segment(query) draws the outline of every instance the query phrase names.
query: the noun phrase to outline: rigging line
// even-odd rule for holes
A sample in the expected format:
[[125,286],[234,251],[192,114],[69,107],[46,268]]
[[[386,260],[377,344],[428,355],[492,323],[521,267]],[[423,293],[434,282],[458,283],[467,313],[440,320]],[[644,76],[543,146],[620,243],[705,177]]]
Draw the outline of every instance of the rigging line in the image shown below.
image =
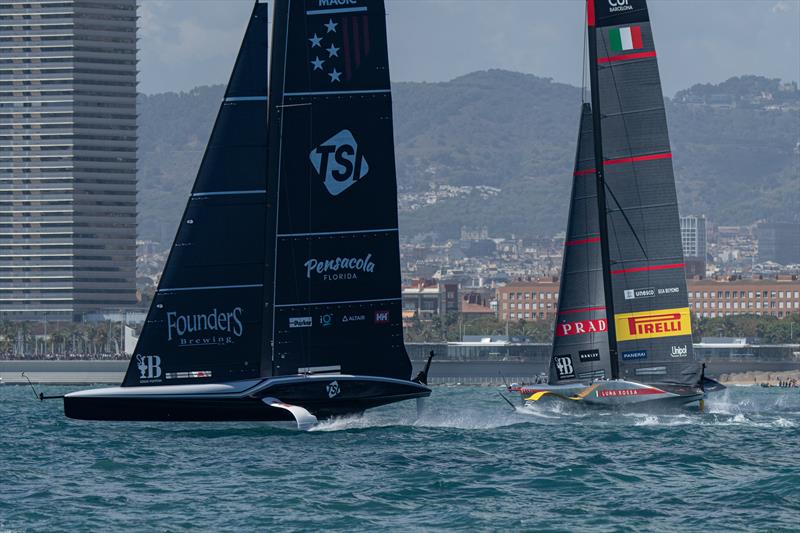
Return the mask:
[[584,24],[581,30],[584,35],[583,48],[582,72],[581,99],[582,104],[586,104],[586,74],[588,67],[587,57],[588,37],[588,31],[585,30],[588,26],[588,10],[584,9]]
[[[308,368],[313,366],[310,351],[312,337],[314,327],[298,336],[299,340],[300,356],[297,361],[296,365]],[[306,182],[312,185],[307,190],[305,201],[305,216],[300,215],[299,223],[305,223],[306,227],[311,228],[311,213],[312,189],[314,181],[310,165],[305,165],[306,173]],[[311,242],[308,238],[303,244],[302,239],[287,243],[292,261],[296,263],[303,260],[299,255],[305,255],[311,258]],[[313,140],[314,128],[313,114],[314,109],[311,101],[304,104],[294,104],[298,106],[310,106],[306,114],[307,133],[306,137],[307,147],[313,150],[314,146]],[[307,295],[306,301],[312,300],[312,281],[308,277],[305,282],[295,276],[294,285],[295,300],[299,297],[304,288]],[[293,202],[287,201],[286,214],[289,227],[294,228],[297,221],[291,207]],[[306,69],[305,85],[311,90],[313,83],[313,76],[312,71]],[[302,21],[305,34],[309,34],[309,17],[305,16]],[[311,57],[310,50],[306,49],[306,65]],[[304,244],[305,254],[300,254]],[[288,48],[287,50],[287,64],[288,62]]]
[[[271,317],[272,327],[270,342],[272,367],[271,374],[275,374],[275,349],[276,315],[275,305],[277,297],[277,287],[278,229],[280,222],[280,206],[281,176],[283,161],[283,135],[285,118],[281,112],[279,131],[279,140],[275,200],[275,231],[272,261],[273,278],[272,283],[272,299],[271,303],[272,309]],[[286,75],[288,60],[289,24],[291,17],[291,0],[288,0],[288,4],[285,8],[286,17],[285,32],[283,47],[283,69],[281,83],[281,94],[280,103],[285,104]]]
[[644,255],[645,259],[649,260],[647,253],[641,242],[637,233],[629,219],[627,214],[618,201],[615,195],[610,187],[606,181],[605,183],[605,188],[610,195],[611,195],[612,199],[617,206],[625,221],[629,228],[632,232],[638,244]]

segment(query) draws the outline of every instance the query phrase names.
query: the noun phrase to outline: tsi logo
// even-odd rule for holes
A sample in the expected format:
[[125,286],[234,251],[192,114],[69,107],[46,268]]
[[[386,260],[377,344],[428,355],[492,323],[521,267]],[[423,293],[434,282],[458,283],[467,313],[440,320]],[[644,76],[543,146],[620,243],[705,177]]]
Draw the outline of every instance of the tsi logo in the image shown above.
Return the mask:
[[162,371],[160,367],[161,360],[160,356],[148,356],[136,355],[137,367],[140,373],[140,381],[150,379],[157,379],[161,377]]
[[688,348],[685,344],[684,346],[671,346],[671,356],[674,358],[682,358],[688,356]]
[[361,152],[353,135],[349,130],[342,130],[313,150],[309,156],[313,166],[322,179],[327,190],[333,196],[337,196],[365,177],[369,171],[369,165]]
[[333,398],[339,395],[341,391],[340,392],[340,387],[337,381],[332,381],[334,382],[329,383],[326,387],[329,398]]

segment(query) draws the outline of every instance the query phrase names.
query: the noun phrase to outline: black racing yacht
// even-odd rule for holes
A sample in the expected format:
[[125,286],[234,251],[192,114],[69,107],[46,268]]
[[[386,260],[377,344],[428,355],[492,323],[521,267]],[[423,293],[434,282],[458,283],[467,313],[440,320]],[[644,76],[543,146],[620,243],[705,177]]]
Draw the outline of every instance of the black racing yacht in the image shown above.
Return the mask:
[[303,428],[320,418],[359,413],[376,406],[430,395],[423,376],[412,382],[410,361],[403,342],[395,163],[384,1],[325,2],[318,0],[276,0],[269,80],[267,3],[256,2],[221,107],[165,267],[128,370],[120,386],[69,393],[63,398],[66,416],[77,419],[163,421],[296,421]]
[[560,288],[558,312],[547,384],[516,388],[529,403],[551,398],[603,406],[622,406],[642,403],[679,406],[704,400],[705,394],[725,387],[704,376],[704,365],[695,360],[671,150],[655,48],[646,0],[587,0],[587,14],[591,103],[583,103]]

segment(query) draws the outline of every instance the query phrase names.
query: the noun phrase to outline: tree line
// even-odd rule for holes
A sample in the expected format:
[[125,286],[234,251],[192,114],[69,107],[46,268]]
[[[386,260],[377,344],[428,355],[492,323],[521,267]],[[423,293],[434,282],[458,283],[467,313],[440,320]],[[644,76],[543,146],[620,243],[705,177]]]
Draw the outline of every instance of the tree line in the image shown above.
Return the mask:
[[92,359],[115,358],[123,359],[129,357],[124,353],[123,334],[121,324],[108,321],[92,323],[21,321],[0,321],[0,358],[9,359]]
[[[108,358],[126,359],[123,328],[119,323],[110,321],[91,323],[20,321],[0,321],[0,359],[99,359]],[[552,343],[553,324],[549,322],[504,321],[492,316],[470,317],[459,314],[434,315],[430,321],[422,321],[417,318],[411,319],[404,330],[406,342],[457,342],[470,335],[490,336],[507,335],[514,337],[525,337],[532,342]],[[703,318],[693,317],[693,340],[699,343],[702,337],[729,337],[758,339],[762,344],[791,344],[800,342],[800,315],[794,314],[784,319],[768,316],[744,315],[714,318]]]

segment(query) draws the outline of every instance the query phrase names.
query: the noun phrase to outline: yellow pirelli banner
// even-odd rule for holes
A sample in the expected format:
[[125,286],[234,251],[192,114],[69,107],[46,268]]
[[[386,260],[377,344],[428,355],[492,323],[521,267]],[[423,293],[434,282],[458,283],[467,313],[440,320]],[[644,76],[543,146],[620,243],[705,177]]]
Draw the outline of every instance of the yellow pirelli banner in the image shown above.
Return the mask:
[[676,309],[666,309],[643,312],[619,314],[615,314],[616,337],[618,341],[626,341],[642,339],[691,335],[691,321],[689,308],[680,308]]

